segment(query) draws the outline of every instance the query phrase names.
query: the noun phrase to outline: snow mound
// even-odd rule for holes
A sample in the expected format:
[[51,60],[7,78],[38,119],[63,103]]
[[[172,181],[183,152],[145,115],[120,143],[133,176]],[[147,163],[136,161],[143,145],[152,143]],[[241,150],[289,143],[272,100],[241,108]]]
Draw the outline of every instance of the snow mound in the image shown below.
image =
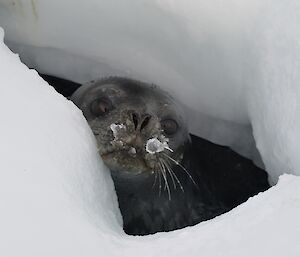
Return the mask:
[[[79,249],[95,249],[95,240],[103,241],[102,249],[105,249],[113,234],[121,234],[121,217],[117,206],[117,201],[110,175],[98,156],[94,138],[81,112],[74,104],[63,97],[38,76],[36,71],[28,69],[3,43],[3,32],[1,28],[0,33],[0,86],[1,90],[0,99],[0,114],[1,118],[0,137],[0,201],[1,205],[0,220],[1,233],[0,256],[81,256]],[[74,251],[74,244],[77,250],[71,255],[65,254]],[[100,236],[98,230],[103,232]]]

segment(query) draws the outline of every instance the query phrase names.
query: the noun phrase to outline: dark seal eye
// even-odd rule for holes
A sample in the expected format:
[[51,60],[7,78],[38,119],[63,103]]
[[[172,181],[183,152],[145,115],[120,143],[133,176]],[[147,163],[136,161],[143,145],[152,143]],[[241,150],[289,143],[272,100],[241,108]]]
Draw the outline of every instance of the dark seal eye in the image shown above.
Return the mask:
[[113,107],[112,103],[109,98],[108,98],[102,97],[104,98],[97,99],[93,101],[90,107],[91,113],[96,116],[103,116],[107,114],[107,113],[113,109]]
[[176,121],[172,119],[166,119],[161,121],[161,126],[165,134],[169,136],[173,135],[177,132],[178,128],[178,125]]

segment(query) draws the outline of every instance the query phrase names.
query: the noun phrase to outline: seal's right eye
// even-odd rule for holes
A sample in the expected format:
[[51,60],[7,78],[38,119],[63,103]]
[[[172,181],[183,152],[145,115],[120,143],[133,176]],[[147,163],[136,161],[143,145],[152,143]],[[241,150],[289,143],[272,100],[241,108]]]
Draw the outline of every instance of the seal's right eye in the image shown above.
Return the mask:
[[113,108],[113,107],[112,103],[110,99],[105,97],[104,97],[97,99],[92,102],[90,106],[90,110],[93,115],[98,116],[103,116],[109,113]]

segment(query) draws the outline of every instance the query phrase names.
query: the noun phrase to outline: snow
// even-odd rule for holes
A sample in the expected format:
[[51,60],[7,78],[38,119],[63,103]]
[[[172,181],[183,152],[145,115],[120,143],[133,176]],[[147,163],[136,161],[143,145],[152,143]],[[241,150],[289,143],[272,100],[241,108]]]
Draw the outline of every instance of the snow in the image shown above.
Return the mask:
[[[0,66],[1,74],[0,115],[1,119],[0,138],[0,201],[1,205],[0,218],[0,256],[67,256],[62,253],[75,253],[73,256],[83,256],[82,249],[88,249],[92,252],[97,250],[95,241],[110,242],[115,233],[122,234],[121,219],[110,175],[98,156],[94,137],[80,111],[69,101],[60,95],[38,76],[37,72],[28,69],[3,43],[3,31],[0,29]],[[106,249],[107,242],[101,248]],[[73,252],[75,244],[78,248]]]
[[223,4],[219,1],[171,0],[166,1],[134,0],[115,3],[109,0],[72,1],[15,1],[1,0],[0,5],[0,25],[6,30],[6,42],[11,48],[20,53],[23,61],[41,71],[79,81],[112,74],[122,75],[157,83],[177,96],[186,106],[193,131],[217,142],[233,146],[247,156],[256,156],[255,143],[274,184],[280,175],[287,172],[295,175],[282,175],[277,185],[253,198],[228,213],[214,219],[186,229],[143,237],[132,237],[124,234],[112,181],[109,173],[98,156],[95,139],[80,111],[69,101],[59,95],[41,79],[35,71],[27,68],[3,43],[3,32],[0,30],[0,116],[2,121],[0,128],[0,256],[63,256],[198,256],[299,256],[300,177],[300,161],[298,156],[300,145],[300,91],[299,87],[300,47],[299,42],[300,2],[295,0],[243,0],[230,0]]
[[120,136],[119,135],[120,131],[122,135],[122,131],[126,131],[126,126],[123,124],[114,124],[114,123],[110,125],[110,129],[112,130],[114,138],[114,140],[118,140]]
[[169,139],[163,136],[161,137],[161,141],[157,138],[151,138],[147,141],[146,146],[146,151],[151,154],[155,154],[155,153],[164,151],[165,149],[170,151],[173,152],[173,150],[169,147],[168,143]]
[[298,154],[300,151],[300,89],[299,85],[300,77],[300,45],[299,43],[300,33],[298,29],[300,22],[300,1],[288,1],[288,4],[278,0],[267,16],[262,23],[260,30],[256,31],[254,36],[260,39],[259,43],[262,47],[251,58],[255,60],[255,70],[258,75],[246,78],[251,87],[251,93],[247,99],[249,111],[249,115],[253,128],[257,146],[265,163],[267,170],[271,171],[272,180],[275,181],[279,175],[285,172],[300,175],[300,161]]

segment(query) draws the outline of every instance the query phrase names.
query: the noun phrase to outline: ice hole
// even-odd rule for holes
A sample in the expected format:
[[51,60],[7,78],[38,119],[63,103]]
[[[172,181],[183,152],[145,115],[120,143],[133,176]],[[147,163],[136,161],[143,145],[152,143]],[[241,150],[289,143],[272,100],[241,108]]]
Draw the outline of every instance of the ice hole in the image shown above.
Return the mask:
[[[108,64],[95,61],[91,58],[84,58],[77,54],[71,54],[67,51],[53,48],[32,46],[24,45],[17,42],[11,42],[7,39],[6,43],[13,51],[19,54],[22,61],[30,68],[37,70],[40,74],[50,85],[54,86],[59,93],[67,96],[83,83],[101,77],[117,75],[122,76],[131,76],[134,72],[121,71],[108,65]],[[214,117],[209,114],[196,111],[191,108],[183,101],[187,113],[190,115],[189,120],[190,132],[216,143],[230,147],[240,154],[252,160],[258,167],[265,168],[255,144],[255,141],[253,137],[251,125],[247,123],[243,124]],[[153,154],[165,150],[171,151],[166,140],[159,140],[154,138],[148,140],[146,147],[146,151]],[[177,87],[170,89],[167,84],[166,89],[170,91],[176,97],[181,89]],[[111,128],[116,138],[117,135],[117,128],[121,128],[123,124],[119,125],[112,124]],[[160,87],[164,88],[165,84],[161,84]],[[64,78],[65,81],[59,80]],[[147,81],[146,77],[143,81]]]
[[[80,86],[82,82],[86,82],[92,79],[98,79],[96,69],[99,69],[100,73],[105,70],[99,63],[95,63],[89,59],[84,59],[76,55],[61,50],[35,47],[16,44],[8,41],[7,44],[14,51],[20,55],[22,61],[29,67],[38,71],[41,76],[61,94],[68,97],[70,93]],[[183,102],[183,104],[186,108],[186,112],[191,116],[189,120],[191,132],[197,135],[216,143],[230,147],[240,154],[252,160],[258,167],[265,168],[259,153],[256,148],[255,141],[252,134],[252,129],[250,124],[241,124],[234,122],[227,121],[210,116],[204,113],[195,112]],[[145,148],[148,153],[153,154],[163,151],[174,151],[169,147],[167,138],[152,138],[147,141]],[[118,137],[118,131],[127,128],[122,124],[111,124],[110,127],[116,140]],[[126,74],[126,72],[116,72],[116,69],[109,68],[106,72],[111,75],[115,75]],[[176,96],[176,91],[181,90],[178,88],[174,88],[175,94]],[[132,148],[129,152],[133,154]]]

